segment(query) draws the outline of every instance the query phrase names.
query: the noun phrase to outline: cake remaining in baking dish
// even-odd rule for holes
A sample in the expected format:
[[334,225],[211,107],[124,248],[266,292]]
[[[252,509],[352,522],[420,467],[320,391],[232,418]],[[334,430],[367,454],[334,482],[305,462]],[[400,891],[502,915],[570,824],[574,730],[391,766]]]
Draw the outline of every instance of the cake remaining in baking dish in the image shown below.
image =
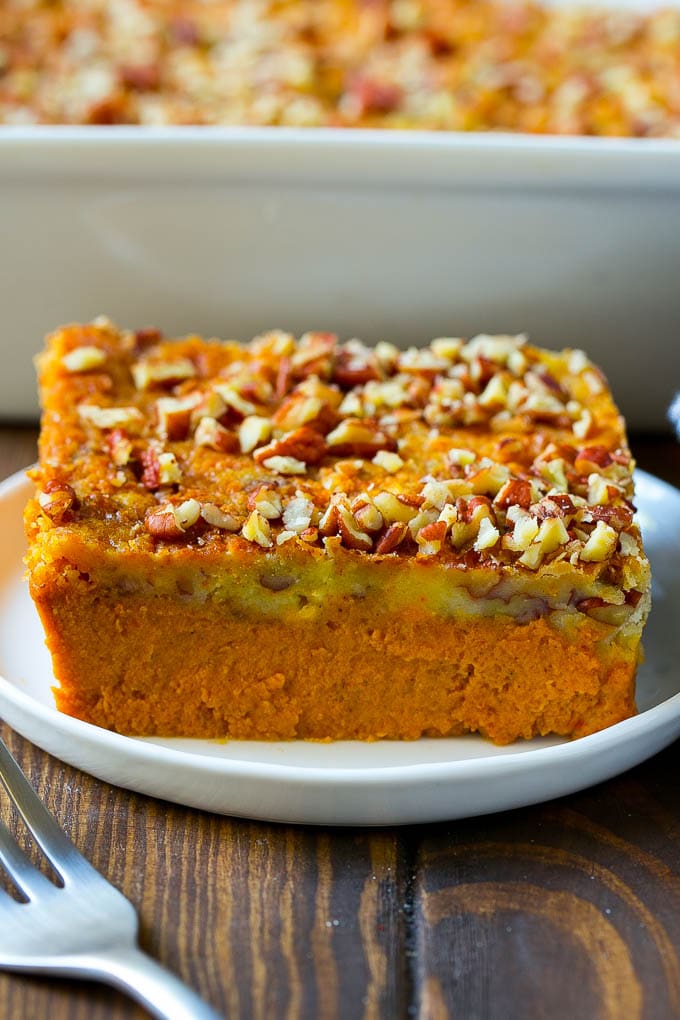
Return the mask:
[[261,335],[246,346],[191,337],[170,342],[156,330],[122,331],[104,319],[54,332],[38,362],[43,413],[39,466],[31,472],[38,488],[26,511],[30,589],[44,624],[53,661],[60,710],[123,733],[266,739],[400,739],[479,732],[500,743],[538,734],[585,735],[634,714],[634,678],[650,596],[650,573],[633,513],[632,461],[620,419],[602,375],[582,351],[547,352],[509,335],[435,339],[429,346],[401,351],[387,342],[372,347],[316,331],[297,339],[279,330]]
[[680,137],[680,9],[667,4],[641,11],[567,0],[557,6],[536,0],[222,0],[49,0],[4,0],[0,7],[0,124],[270,125],[525,132],[529,133]]

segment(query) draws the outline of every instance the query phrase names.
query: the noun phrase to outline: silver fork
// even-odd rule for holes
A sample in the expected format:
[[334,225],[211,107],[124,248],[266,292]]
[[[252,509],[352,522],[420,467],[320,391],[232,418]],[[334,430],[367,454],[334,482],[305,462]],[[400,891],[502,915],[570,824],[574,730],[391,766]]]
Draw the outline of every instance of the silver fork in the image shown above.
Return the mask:
[[28,902],[20,903],[0,888],[0,968],[85,978],[104,982],[123,990],[162,1020],[219,1020],[218,1014],[177,978],[137,947],[138,918],[132,904],[100,875],[75,848],[36,795],[4,743],[0,739],[0,778],[15,806],[63,884],[52,883],[33,864],[0,819],[0,860],[12,881]]

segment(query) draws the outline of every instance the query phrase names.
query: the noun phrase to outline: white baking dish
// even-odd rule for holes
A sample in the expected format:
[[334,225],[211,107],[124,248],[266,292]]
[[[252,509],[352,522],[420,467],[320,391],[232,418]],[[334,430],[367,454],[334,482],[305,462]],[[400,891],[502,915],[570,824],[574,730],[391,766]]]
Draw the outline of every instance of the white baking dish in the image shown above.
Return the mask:
[[585,347],[604,367],[632,428],[658,428],[680,375],[680,141],[534,138],[523,136],[226,128],[35,128],[3,128],[0,134],[0,303],[2,308],[0,406],[4,418],[29,417],[36,412],[31,358],[46,331],[60,323],[107,314],[125,326],[158,325],[170,333],[192,332],[246,338],[267,327],[320,328],[408,345],[439,335],[526,331],[540,345]]

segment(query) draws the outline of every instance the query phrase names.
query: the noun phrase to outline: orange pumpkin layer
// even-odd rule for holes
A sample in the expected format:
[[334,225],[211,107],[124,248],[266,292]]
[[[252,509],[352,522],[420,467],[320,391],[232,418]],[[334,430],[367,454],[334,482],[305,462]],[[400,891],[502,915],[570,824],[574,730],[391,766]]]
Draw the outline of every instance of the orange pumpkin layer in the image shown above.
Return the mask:
[[373,601],[345,599],[306,622],[240,618],[216,603],[186,606],[166,597],[80,597],[76,594],[41,608],[61,686],[56,692],[59,710],[104,727],[127,733],[269,740],[308,739],[411,739],[479,731],[500,745],[539,734],[584,735],[626,718],[634,712],[634,662],[617,648],[604,653],[598,648],[605,626],[590,622],[579,628],[578,640],[568,640],[541,618],[519,626],[508,618],[454,620],[444,628],[439,619],[417,612],[394,618],[381,613]]

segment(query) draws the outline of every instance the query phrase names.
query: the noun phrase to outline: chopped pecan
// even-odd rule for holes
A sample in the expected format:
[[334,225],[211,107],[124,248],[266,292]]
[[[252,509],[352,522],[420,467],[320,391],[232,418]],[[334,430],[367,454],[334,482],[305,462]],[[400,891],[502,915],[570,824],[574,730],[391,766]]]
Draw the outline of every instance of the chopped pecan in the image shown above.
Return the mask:
[[484,459],[478,466],[471,466],[466,469],[466,480],[473,493],[494,497],[509,478],[509,470],[504,466]]
[[121,427],[133,432],[140,432],[145,422],[144,414],[135,406],[115,407],[104,407],[82,403],[77,406],[78,414],[81,420],[102,430],[107,430]]
[[513,461],[524,461],[526,457],[526,443],[519,437],[507,436],[496,443],[495,454],[495,458],[502,463],[509,463]]
[[391,474],[397,473],[404,465],[404,460],[396,453],[385,450],[379,450],[372,459],[372,463]]
[[227,429],[214,418],[206,416],[201,419],[194,433],[194,441],[195,445],[212,449],[218,452],[232,454],[240,451],[239,437]]
[[[373,495],[373,502],[381,513],[386,523],[407,523],[414,519],[423,501],[423,497],[396,496],[393,492],[381,491]],[[417,498],[420,502],[416,503]]]
[[263,387],[254,380],[243,382],[240,386],[239,391],[244,400],[250,403],[261,403],[266,402],[263,392]]
[[371,551],[373,546],[373,541],[369,534],[361,530],[348,507],[344,506],[341,503],[338,507],[339,517],[339,531],[343,544],[348,548],[363,551]]
[[227,410],[227,405],[220,395],[216,390],[211,388],[202,393],[199,400],[193,410],[191,418],[192,427],[195,427],[203,418],[207,417],[220,420]]
[[422,508],[425,502],[425,498],[423,495],[416,493],[399,493],[396,498],[403,506],[416,509]]
[[589,504],[594,505],[608,505],[622,498],[623,492],[618,486],[611,482],[603,475],[593,472],[587,476],[586,485],[583,485],[579,479],[579,484],[585,495]]
[[494,504],[498,507],[505,509],[512,505],[517,505],[526,510],[531,504],[531,484],[527,480],[519,479],[509,479],[498,492],[494,500]]
[[468,506],[468,501],[462,496],[458,496],[455,501],[455,508],[458,521],[465,523],[469,523],[471,516]]
[[573,502],[567,494],[554,494],[554,495],[543,497],[531,510],[537,518],[542,521],[548,518],[560,518],[575,513],[575,508]]
[[196,401],[189,399],[182,400],[170,397],[165,397],[157,400],[155,405],[159,434],[171,441],[179,441],[187,438],[189,432],[191,413]]
[[410,529],[412,535],[415,539],[418,549],[418,557],[433,557],[440,553],[446,535],[447,525],[443,522],[435,522],[422,528],[414,533],[413,527]]
[[260,359],[254,359],[250,364],[248,372],[239,380],[239,392],[245,400],[259,404],[267,405],[273,397],[273,387],[270,378],[273,382],[272,367],[267,362]]
[[417,538],[418,542],[443,542],[446,536],[447,526],[445,521],[435,521],[424,526],[418,533]]
[[554,503],[562,510],[565,515],[573,514],[575,511],[575,507],[572,499],[567,493],[555,493],[548,497]]
[[125,123],[125,97],[121,90],[114,95],[88,105],[84,118],[84,122],[91,125],[108,125]]
[[267,442],[271,434],[272,428],[271,421],[265,417],[255,415],[244,418],[239,427],[238,434],[241,452],[244,453],[249,453],[259,445]]
[[495,546],[500,539],[500,531],[494,526],[489,518],[485,517],[480,522],[479,530],[473,546],[474,550],[480,553]]
[[77,508],[78,502],[75,491],[69,484],[53,479],[46,483],[43,490],[38,495],[38,501],[44,513],[57,523],[68,519],[72,511]]
[[523,416],[534,422],[545,422],[557,428],[567,428],[571,426],[571,421],[568,416],[563,413],[563,409],[557,400],[551,396],[532,393],[520,410]]
[[274,520],[282,516],[283,511],[283,507],[280,495],[276,490],[269,485],[261,484],[248,493],[247,506],[250,511],[257,510],[260,514],[268,519]]
[[398,85],[381,81],[359,72],[350,78],[345,96],[345,100],[354,117],[359,118],[371,113],[388,113],[398,108],[402,100],[403,94],[401,89]]
[[639,557],[641,550],[637,540],[629,531],[621,531],[619,535],[619,550],[623,558],[631,557]]
[[575,471],[580,475],[587,475],[599,468],[604,468],[608,466],[612,463],[612,458],[608,450],[602,446],[589,446],[578,451],[574,464]]
[[538,521],[525,510],[517,506],[513,506],[508,509],[507,519],[513,526],[512,535],[506,534],[503,540],[504,547],[514,551],[525,552],[537,536],[539,529]]
[[285,529],[295,532],[299,534],[306,530],[310,527],[312,516],[314,512],[314,504],[302,494],[298,493],[286,506],[283,515],[283,524]]
[[135,345],[138,351],[155,345],[161,342],[163,335],[162,331],[153,327],[147,327],[135,331],[134,334]]
[[365,358],[341,347],[337,353],[334,364],[332,378],[334,382],[346,390],[373,380],[379,380],[381,376],[377,360],[373,352],[368,352]]
[[201,505],[196,499],[188,499],[176,507],[169,504],[147,512],[145,519],[145,525],[150,534],[157,538],[165,540],[174,540],[183,537],[188,530],[198,521],[201,515]]
[[445,505],[453,503],[458,496],[472,495],[472,490],[466,480],[453,478],[441,481],[432,481],[426,482],[421,490],[421,494],[425,501],[423,505],[434,507],[441,511]]
[[143,470],[142,471],[141,482],[148,490],[153,491],[160,487],[160,463],[158,457],[158,450],[151,446],[141,451],[140,458]]
[[288,457],[306,464],[314,464],[322,460],[327,451],[326,442],[323,436],[314,429],[308,426],[303,426],[286,434],[281,438],[255,450],[253,456],[256,462],[261,464],[273,457]]
[[330,537],[339,533],[340,523],[340,517],[337,503],[331,502],[327,509],[323,514],[318,525],[319,534],[323,537]]
[[577,456],[578,452],[574,447],[567,443],[549,442],[535,458],[534,463],[536,465],[545,462],[549,462],[553,460],[561,459],[572,466]]
[[77,374],[90,372],[101,367],[106,361],[107,357],[106,353],[102,348],[95,346],[84,345],[75,348],[63,356],[61,360],[62,366],[70,373]]
[[437,337],[430,342],[429,346],[433,354],[438,358],[444,359],[446,361],[455,362],[458,358],[465,341],[458,337]]
[[178,523],[175,516],[172,506],[157,509],[149,512],[145,518],[145,526],[148,532],[155,538],[166,540],[175,540],[184,537],[185,533]]
[[154,64],[146,64],[144,65],[125,65],[121,67],[119,72],[121,83],[125,86],[138,91],[149,91],[158,90],[160,83],[160,71],[158,65]]
[[375,549],[376,553],[382,555],[391,553],[396,550],[409,533],[408,524],[404,522],[395,522],[388,527],[384,534],[379,540]]
[[610,453],[610,455],[612,462],[625,467],[629,466],[632,458],[630,452],[624,449],[618,448]]
[[[468,522],[472,520],[479,508],[485,507],[489,517],[493,515],[491,505],[491,500],[486,495],[474,495],[468,501],[462,500],[466,507],[465,513],[461,515],[461,519]],[[456,503],[459,514],[462,514],[459,505],[460,496]]]
[[[543,519],[536,536],[534,542],[540,549],[541,553],[541,557],[549,555],[560,547],[568,544],[570,540],[569,534],[561,518],[561,517],[550,516]],[[523,562],[522,557],[519,562]]]
[[214,384],[213,391],[220,397],[224,404],[224,410],[218,419],[225,425],[242,420],[248,416],[256,414],[257,408],[251,401],[245,398],[241,391],[239,380],[233,380]]
[[181,481],[182,475],[180,466],[175,456],[172,452],[166,451],[158,454],[159,472],[160,485],[170,485],[177,484]]
[[537,372],[538,377],[546,388],[557,394],[564,402],[567,398],[567,395],[564,389],[558,381],[547,371]]
[[360,528],[368,532],[375,532],[381,530],[384,525],[384,520],[382,514],[374,504],[369,500],[359,498],[352,503],[352,512]]
[[494,362],[482,356],[475,357],[470,365],[470,376],[473,381],[477,383],[479,388],[484,388],[498,372],[498,365]]
[[262,466],[272,472],[283,475],[294,475],[305,474],[307,466],[305,462],[291,456],[278,456],[274,455],[269,457],[262,462]]
[[168,23],[168,27],[172,37],[179,45],[196,46],[200,40],[200,33],[197,23],[188,16],[178,15],[171,18]]
[[580,559],[586,562],[603,562],[614,552],[618,543],[618,534],[613,528],[599,519],[580,553]]
[[197,375],[194,363],[189,358],[178,358],[173,360],[150,359],[138,361],[131,366],[131,371],[136,388],[141,391],[156,388],[169,388],[186,379],[192,379]]
[[346,418],[326,437],[330,454],[341,457],[356,457],[370,459],[380,450],[396,451],[397,445],[394,439],[381,429],[375,420],[371,419]]
[[121,428],[117,428],[106,435],[106,443],[113,463],[118,467],[126,466],[133,458],[133,445],[126,431]]
[[315,397],[298,392],[293,392],[286,397],[272,416],[271,421],[276,428],[288,431],[301,427],[316,419],[322,407],[322,401]]
[[565,443],[557,443],[555,446],[555,455],[559,457],[568,464],[573,465],[578,452],[572,445]]
[[285,431],[291,431],[305,425],[325,434],[331,430],[340,420],[336,411],[320,397],[295,391],[286,398],[274,414],[271,419],[274,426]]
[[617,531],[622,531],[629,527],[633,521],[633,512],[628,506],[621,506],[610,505],[606,506],[591,506],[587,510],[595,521],[603,521]]
[[[588,437],[593,428],[594,422],[593,415],[587,408],[583,408],[575,419],[572,426],[572,431],[575,437],[582,440]],[[572,414],[572,407],[568,405],[569,412]]]
[[201,504],[196,500],[192,498],[183,502],[174,508],[174,512],[176,520],[181,528],[185,530],[191,527],[198,521],[201,514]]
[[414,376],[409,382],[406,391],[407,403],[414,408],[424,408],[428,401],[431,391],[431,383],[429,378],[425,377]]
[[276,399],[281,400],[289,390],[292,376],[291,359],[288,357],[282,357],[279,363],[275,387],[275,394]]
[[293,354],[290,360],[290,365],[292,377],[298,380],[314,375],[327,380],[330,376],[332,371],[332,357],[337,341],[337,336],[331,333],[317,332],[310,332],[301,337],[297,349]]
[[230,514],[223,511],[217,506],[211,503],[204,503],[201,507],[201,517],[206,523],[219,529],[230,531],[238,531],[240,526],[237,520]]
[[263,548],[270,548],[273,544],[271,532],[271,527],[268,520],[257,509],[252,512],[247,520],[243,525],[241,533],[246,540]]
[[503,409],[507,406],[509,381],[508,380],[509,376],[503,372],[498,372],[492,376],[478,398],[478,405],[486,409],[494,412]]

